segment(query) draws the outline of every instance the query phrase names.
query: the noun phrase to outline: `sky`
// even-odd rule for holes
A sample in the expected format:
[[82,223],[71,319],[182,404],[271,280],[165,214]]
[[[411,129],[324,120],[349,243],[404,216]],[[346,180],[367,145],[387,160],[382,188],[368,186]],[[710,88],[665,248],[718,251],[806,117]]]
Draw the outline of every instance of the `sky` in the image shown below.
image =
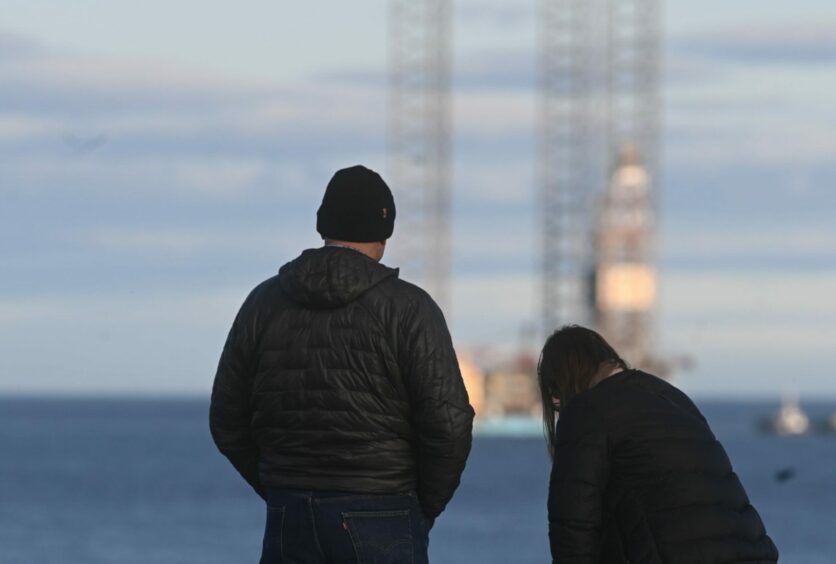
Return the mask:
[[[0,1],[0,393],[207,394],[228,327],[247,291],[305,248],[319,246],[314,215],[326,183],[336,169],[358,163],[386,172],[385,137],[386,1],[222,2],[173,1]],[[836,145],[836,4],[821,0],[789,2],[671,0],[665,5],[664,144],[660,202],[660,300],[655,331],[663,354],[694,359],[694,367],[677,375],[676,384],[697,396],[774,398],[798,390],[804,398],[836,397],[836,381],[827,368],[836,363]],[[454,9],[454,274],[450,327],[458,348],[508,348],[518,343],[521,329],[537,317],[539,243],[536,216],[537,2],[461,0]]]

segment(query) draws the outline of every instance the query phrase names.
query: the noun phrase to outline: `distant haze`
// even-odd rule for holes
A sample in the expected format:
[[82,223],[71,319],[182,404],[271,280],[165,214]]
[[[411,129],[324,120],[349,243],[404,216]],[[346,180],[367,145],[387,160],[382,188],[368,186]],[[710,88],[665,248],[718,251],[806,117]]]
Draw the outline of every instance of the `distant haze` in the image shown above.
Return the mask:
[[[320,245],[313,216],[326,183],[335,169],[360,162],[385,173],[386,2],[249,3],[214,7],[203,2],[40,2],[4,1],[0,46],[0,393],[208,393],[226,331],[247,291],[304,248]],[[672,0],[667,3],[665,146],[661,197],[659,343],[663,353],[694,357],[697,365],[677,382],[695,395],[777,397],[785,390],[799,390],[803,397],[836,396],[836,380],[826,370],[836,362],[836,221],[836,158],[836,5],[822,0],[781,3]],[[455,278],[450,323],[458,347],[518,345],[522,328],[537,317],[536,50],[535,2],[470,0],[456,3],[454,238]]]

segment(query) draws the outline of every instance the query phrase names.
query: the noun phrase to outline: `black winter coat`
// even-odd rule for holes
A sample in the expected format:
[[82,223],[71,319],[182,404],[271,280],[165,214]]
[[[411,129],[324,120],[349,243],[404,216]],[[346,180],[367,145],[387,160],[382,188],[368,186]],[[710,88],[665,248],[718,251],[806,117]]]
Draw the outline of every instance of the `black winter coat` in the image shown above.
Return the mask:
[[778,553],[735,473],[721,444],[715,438],[703,416],[685,394],[663,380],[635,369],[615,374],[572,400],[558,417],[557,440],[548,501],[550,542],[554,561],[560,564],[599,563],[697,564],[764,563],[777,562]]
[[281,268],[278,275],[255,287],[242,306],[228,335],[214,382],[209,425],[218,448],[262,497],[265,487],[385,494],[416,491],[427,517],[437,517],[455,492],[470,449],[473,415],[443,315],[426,291],[398,278],[398,273],[355,250],[331,246],[307,251]]

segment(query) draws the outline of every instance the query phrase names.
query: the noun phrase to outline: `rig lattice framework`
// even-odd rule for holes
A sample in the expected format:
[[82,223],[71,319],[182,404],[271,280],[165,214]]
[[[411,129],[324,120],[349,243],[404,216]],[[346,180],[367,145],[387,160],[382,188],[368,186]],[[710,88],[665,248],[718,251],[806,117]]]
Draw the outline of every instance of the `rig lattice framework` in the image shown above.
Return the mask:
[[405,275],[425,287],[442,308],[450,308],[451,232],[450,220],[451,194],[450,179],[452,110],[451,105],[452,0],[391,0],[389,7],[389,84],[388,132],[389,172],[398,207],[397,229],[400,234],[394,242],[393,251]]
[[[655,217],[655,196],[659,173],[658,149],[660,101],[659,86],[661,11],[660,0],[539,0],[541,105],[540,112],[540,203],[542,226],[542,287],[541,302],[542,330],[547,333],[566,323],[594,324],[600,315],[595,311],[596,237],[597,208],[617,166],[627,151],[639,159],[650,180],[647,218]],[[648,265],[653,263],[652,246],[643,242],[638,259]],[[645,317],[634,330],[649,332],[649,317]]]

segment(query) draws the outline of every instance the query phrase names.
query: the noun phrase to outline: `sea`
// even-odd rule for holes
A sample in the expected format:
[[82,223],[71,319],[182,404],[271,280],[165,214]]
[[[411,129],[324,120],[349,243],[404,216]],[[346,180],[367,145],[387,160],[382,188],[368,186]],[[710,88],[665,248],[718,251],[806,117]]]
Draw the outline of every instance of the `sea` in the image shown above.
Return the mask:
[[[208,402],[204,399],[0,398],[0,564],[257,564],[266,509],[213,446],[208,430]],[[431,533],[431,563],[529,564],[550,562],[547,539],[546,500],[550,463],[536,425],[480,425],[459,490]],[[777,403],[697,401],[721,441],[781,553],[781,562],[792,564],[836,564],[836,434],[816,433],[800,437],[780,437],[760,432],[757,423],[777,410]],[[836,410],[836,403],[803,404],[813,421],[822,421]]]

